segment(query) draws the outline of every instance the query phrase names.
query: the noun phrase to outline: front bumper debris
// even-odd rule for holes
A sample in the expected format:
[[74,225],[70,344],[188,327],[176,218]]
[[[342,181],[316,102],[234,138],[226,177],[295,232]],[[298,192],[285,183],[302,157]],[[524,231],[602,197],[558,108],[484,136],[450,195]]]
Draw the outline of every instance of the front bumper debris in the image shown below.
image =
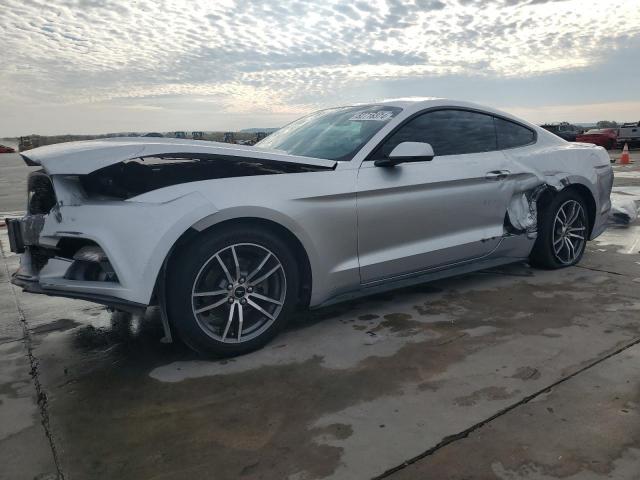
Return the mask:
[[21,218],[6,218],[5,221],[7,228],[10,246],[10,250],[15,253],[24,253],[27,246],[38,245],[39,236],[44,226],[45,220],[45,215],[39,214],[34,215],[27,215]]
[[36,278],[29,278],[16,272],[11,276],[11,283],[22,288],[26,292],[51,296],[70,298],[88,301],[107,306],[119,310],[127,311],[133,313],[142,313],[147,307],[147,305],[122,299],[115,297],[86,292],[62,290],[48,287],[44,288]]
[[5,223],[7,228],[10,250],[15,253],[22,253],[25,251],[25,247],[20,226],[20,220],[13,218],[6,218]]

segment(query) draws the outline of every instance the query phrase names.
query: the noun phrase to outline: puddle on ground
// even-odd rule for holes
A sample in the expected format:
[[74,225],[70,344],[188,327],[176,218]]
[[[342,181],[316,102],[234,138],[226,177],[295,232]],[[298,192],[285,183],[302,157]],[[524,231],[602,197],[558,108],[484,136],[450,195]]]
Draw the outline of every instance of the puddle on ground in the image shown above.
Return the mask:
[[60,332],[68,330],[76,327],[82,324],[78,322],[70,319],[62,318],[64,319],[58,319],[46,324],[39,325],[29,330],[31,333],[36,335],[49,333],[52,332]]
[[512,398],[518,394],[520,390],[508,391],[505,387],[489,386],[476,391],[469,395],[456,398],[454,402],[459,406],[472,406],[481,401],[504,400]]
[[541,375],[539,370],[532,367],[527,366],[523,367],[519,367],[515,373],[511,378],[516,378],[522,380],[537,380]]

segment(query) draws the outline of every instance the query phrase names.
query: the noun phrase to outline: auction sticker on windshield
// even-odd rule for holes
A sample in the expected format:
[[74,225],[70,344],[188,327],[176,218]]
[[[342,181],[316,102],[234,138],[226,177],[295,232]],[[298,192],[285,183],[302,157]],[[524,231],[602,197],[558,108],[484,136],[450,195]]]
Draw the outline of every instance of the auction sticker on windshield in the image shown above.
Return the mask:
[[394,117],[394,111],[382,110],[384,111],[372,112],[361,112],[356,114],[348,119],[351,121],[386,121]]

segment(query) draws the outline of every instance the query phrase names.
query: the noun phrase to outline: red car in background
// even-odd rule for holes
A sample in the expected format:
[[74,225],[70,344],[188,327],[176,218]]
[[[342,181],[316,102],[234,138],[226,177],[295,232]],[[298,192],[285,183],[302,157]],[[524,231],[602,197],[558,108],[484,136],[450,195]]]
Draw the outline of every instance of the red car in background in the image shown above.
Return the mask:
[[14,153],[15,151],[16,150],[8,146],[0,145],[0,154],[3,153]]
[[607,149],[612,149],[616,146],[617,136],[617,129],[608,128],[606,129],[591,129],[582,134],[578,135],[576,138],[576,142],[590,143],[601,146]]

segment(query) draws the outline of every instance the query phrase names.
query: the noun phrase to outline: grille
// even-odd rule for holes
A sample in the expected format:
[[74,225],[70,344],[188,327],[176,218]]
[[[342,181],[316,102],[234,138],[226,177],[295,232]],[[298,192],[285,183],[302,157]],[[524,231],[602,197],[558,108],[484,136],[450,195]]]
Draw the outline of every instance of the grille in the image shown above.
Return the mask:
[[51,180],[47,175],[41,172],[34,172],[29,175],[28,184],[28,214],[47,214],[53,208],[57,201]]

